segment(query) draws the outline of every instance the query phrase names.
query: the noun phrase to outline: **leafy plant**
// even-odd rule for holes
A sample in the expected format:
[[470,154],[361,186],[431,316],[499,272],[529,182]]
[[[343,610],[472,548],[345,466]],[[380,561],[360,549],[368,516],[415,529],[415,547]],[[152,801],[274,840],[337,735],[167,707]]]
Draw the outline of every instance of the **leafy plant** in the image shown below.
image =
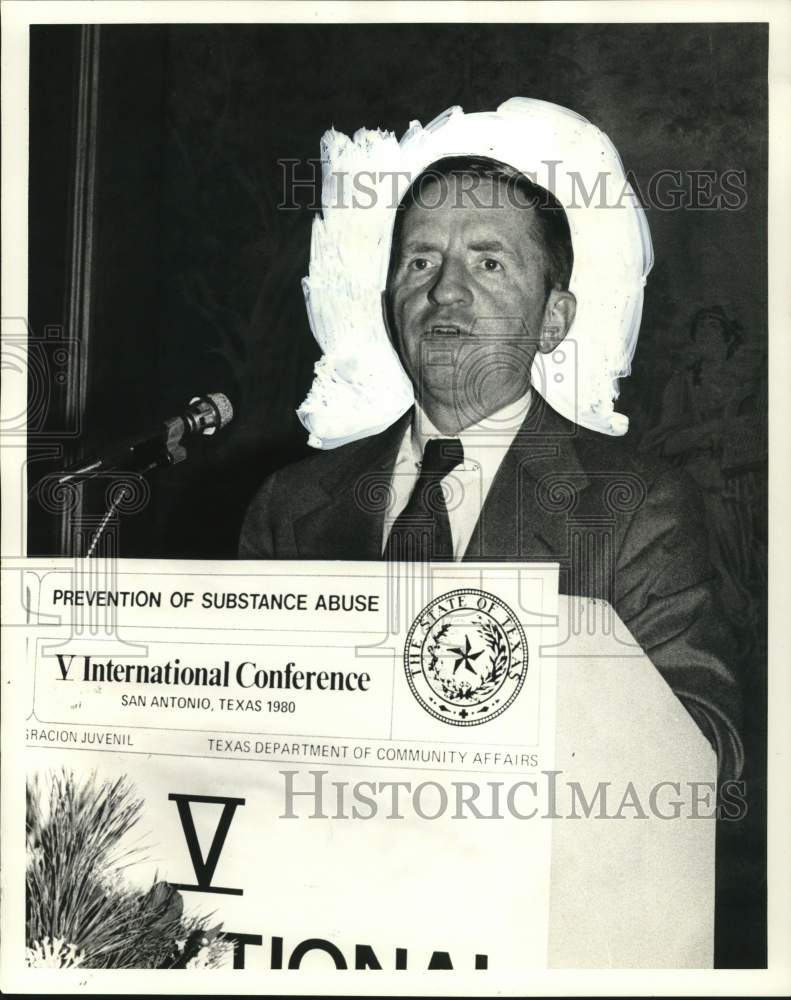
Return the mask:
[[133,968],[217,967],[231,948],[221,935],[221,925],[208,928],[209,917],[185,917],[180,893],[166,882],[155,880],[147,892],[128,885],[122,869],[140,859],[142,849],[121,844],[139,821],[143,804],[125,777],[112,782],[98,782],[94,774],[81,782],[66,770],[51,777],[48,793],[35,778],[27,783],[26,964],[37,967]]

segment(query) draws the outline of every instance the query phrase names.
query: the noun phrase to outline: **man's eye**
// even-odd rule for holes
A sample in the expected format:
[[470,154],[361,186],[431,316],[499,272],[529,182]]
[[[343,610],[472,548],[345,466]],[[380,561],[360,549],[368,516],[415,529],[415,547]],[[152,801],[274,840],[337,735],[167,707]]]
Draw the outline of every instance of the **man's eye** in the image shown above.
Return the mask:
[[497,271],[502,269],[502,264],[495,259],[491,258],[487,258],[482,261],[482,265],[485,270],[490,271]]
[[411,270],[424,271],[430,267],[430,261],[425,258],[415,258],[410,262],[409,267]]

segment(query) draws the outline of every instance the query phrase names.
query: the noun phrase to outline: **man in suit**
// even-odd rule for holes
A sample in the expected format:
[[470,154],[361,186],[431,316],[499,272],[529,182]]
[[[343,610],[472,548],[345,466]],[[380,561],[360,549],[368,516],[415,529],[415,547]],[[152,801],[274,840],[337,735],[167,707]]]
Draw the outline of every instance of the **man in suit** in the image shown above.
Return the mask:
[[397,211],[385,300],[388,327],[402,363],[415,388],[416,406],[382,433],[309,458],[269,476],[251,502],[242,529],[239,552],[242,558],[559,561],[562,593],[607,599],[690,712],[717,752],[721,777],[737,777],[742,767],[737,685],[728,661],[731,636],[718,606],[715,578],[709,566],[702,508],[693,483],[659,461],[636,455],[625,443],[579,427],[554,411],[530,382],[534,354],[555,352],[573,324],[577,304],[569,286],[574,254],[566,214],[553,196],[505,164],[483,158],[448,157],[432,165],[413,184]]

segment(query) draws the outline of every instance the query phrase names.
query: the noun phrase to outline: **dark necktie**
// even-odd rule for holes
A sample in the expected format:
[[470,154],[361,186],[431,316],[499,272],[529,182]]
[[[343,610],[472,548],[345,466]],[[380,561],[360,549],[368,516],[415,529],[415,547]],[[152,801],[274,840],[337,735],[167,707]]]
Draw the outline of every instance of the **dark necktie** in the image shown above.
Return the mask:
[[418,479],[406,506],[396,520],[390,533],[382,558],[392,561],[453,560],[453,543],[448,512],[442,489],[442,479],[454,468],[463,462],[464,456],[462,442],[458,439],[430,439],[426,445]]

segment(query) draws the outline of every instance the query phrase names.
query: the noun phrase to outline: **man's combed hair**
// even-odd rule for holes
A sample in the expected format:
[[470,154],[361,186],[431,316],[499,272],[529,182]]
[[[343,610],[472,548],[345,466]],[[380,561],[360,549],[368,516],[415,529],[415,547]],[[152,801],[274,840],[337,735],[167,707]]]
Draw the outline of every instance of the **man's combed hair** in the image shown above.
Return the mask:
[[[561,204],[551,192],[533,182],[524,174],[507,164],[492,158],[477,156],[451,156],[435,161],[415,179],[398,206],[392,243],[393,249],[399,245],[401,227],[407,210],[414,205],[431,207],[431,202],[423,193],[428,182],[441,178],[456,177],[492,180],[498,182],[494,189],[497,193],[495,205],[513,205],[533,211],[543,239],[547,267],[546,282],[548,291],[554,288],[568,289],[573,266],[573,249],[567,216]],[[484,207],[491,207],[491,198],[488,204],[472,182],[461,189],[470,195],[470,199]]]

